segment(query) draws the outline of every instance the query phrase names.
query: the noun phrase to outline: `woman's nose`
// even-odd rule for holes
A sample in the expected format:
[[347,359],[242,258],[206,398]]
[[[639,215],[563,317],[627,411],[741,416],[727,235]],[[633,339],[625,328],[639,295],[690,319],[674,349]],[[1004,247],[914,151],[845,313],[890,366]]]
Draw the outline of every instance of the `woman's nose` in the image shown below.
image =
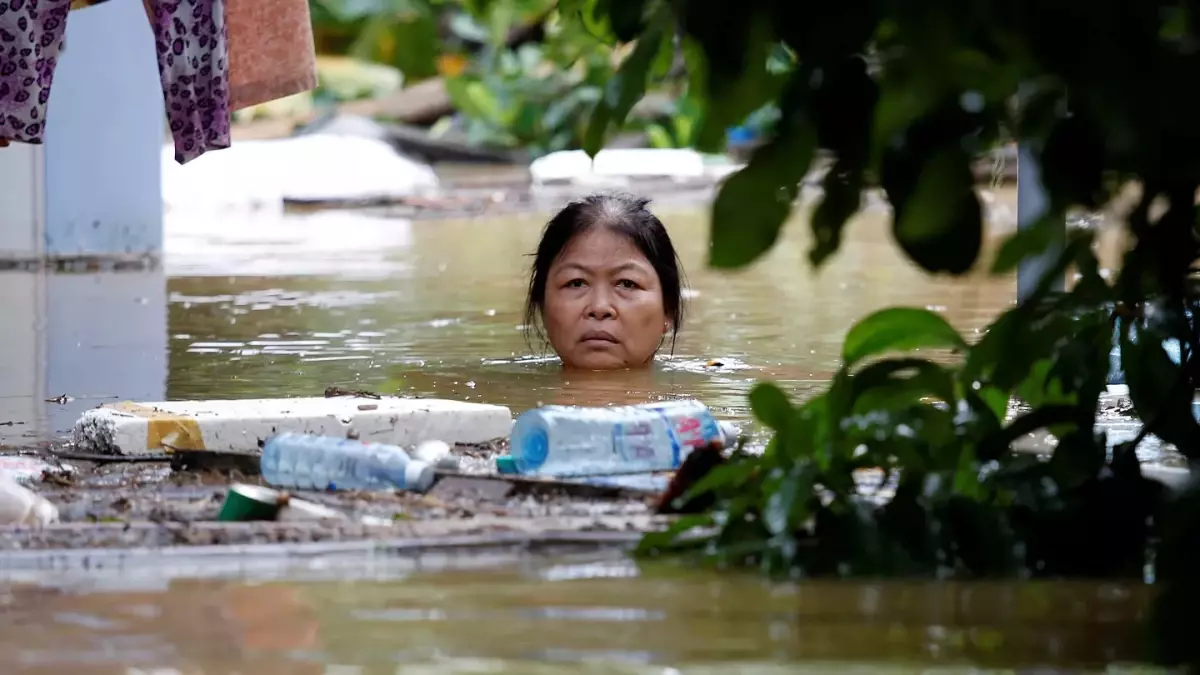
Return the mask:
[[616,311],[610,297],[605,292],[595,292],[590,296],[587,311],[588,318],[600,320],[603,319],[610,319],[616,317]]

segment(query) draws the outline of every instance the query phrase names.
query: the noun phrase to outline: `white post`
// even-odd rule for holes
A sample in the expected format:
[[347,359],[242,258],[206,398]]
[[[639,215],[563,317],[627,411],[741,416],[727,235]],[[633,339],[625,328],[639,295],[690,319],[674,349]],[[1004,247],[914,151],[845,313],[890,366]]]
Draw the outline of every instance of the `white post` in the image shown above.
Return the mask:
[[[1018,228],[1022,230],[1032,227],[1045,213],[1049,205],[1041,177],[1040,167],[1027,144],[1021,143],[1018,150],[1017,200]],[[1053,264],[1062,249],[1063,236],[1056,239],[1056,243],[1040,254],[1023,260],[1018,267],[1017,280],[1017,292],[1018,300],[1025,300],[1034,292],[1040,279]],[[1057,279],[1052,289],[1061,291],[1064,287],[1064,278]],[[1063,231],[1065,236],[1066,224],[1064,220]]]
[[158,259],[162,248],[161,148],[164,141],[163,103],[154,42],[141,1],[113,0],[98,6],[72,12],[68,18],[65,46],[54,76],[43,147],[14,144],[0,151],[0,264],[34,264],[67,262],[80,259],[110,261]]

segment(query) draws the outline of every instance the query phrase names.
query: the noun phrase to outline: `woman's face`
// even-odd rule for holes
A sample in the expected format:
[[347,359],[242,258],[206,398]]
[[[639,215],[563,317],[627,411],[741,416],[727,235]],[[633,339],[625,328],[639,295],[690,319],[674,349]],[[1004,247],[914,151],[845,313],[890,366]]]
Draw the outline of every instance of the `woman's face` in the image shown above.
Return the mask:
[[595,227],[571,239],[551,265],[547,279],[543,318],[549,341],[567,369],[606,370],[639,367],[650,363],[670,325],[664,310],[660,281],[651,263],[627,237],[603,227]]

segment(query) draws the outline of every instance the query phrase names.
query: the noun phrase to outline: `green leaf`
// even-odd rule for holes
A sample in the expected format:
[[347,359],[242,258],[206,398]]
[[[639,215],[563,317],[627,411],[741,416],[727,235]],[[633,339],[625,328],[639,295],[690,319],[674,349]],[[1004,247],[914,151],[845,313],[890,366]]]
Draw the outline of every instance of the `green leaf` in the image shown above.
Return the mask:
[[907,195],[888,193],[894,208],[894,234],[902,249],[919,265],[929,272],[946,272],[952,274],[963,274],[970,270],[982,249],[982,209],[975,191],[969,156],[958,147],[945,147],[923,162],[913,193]]
[[847,368],[868,357],[891,351],[901,351],[923,348],[945,348],[964,349],[968,346],[956,330],[938,314],[927,310],[914,308],[890,308],[875,312],[855,324],[846,336],[843,347],[843,362]]
[[870,155],[875,108],[880,96],[879,86],[868,73],[865,61],[859,54],[836,60],[822,70],[822,75],[813,94],[813,114],[821,147],[836,154],[845,171],[846,167],[862,168],[866,166]]
[[934,396],[948,403],[955,401],[953,379],[950,371],[940,365],[924,359],[905,358],[884,360],[867,366],[852,377],[853,398],[858,401],[869,394],[874,394],[867,407],[874,409],[885,406],[892,407],[911,404],[926,396]]
[[448,95],[456,106],[465,111],[473,117],[495,124],[502,124],[504,113],[498,100],[490,89],[478,80],[464,77],[458,78],[447,78],[445,82]]
[[712,234],[710,244],[709,265],[719,268],[737,268],[750,264],[773,246],[799,192],[799,186],[811,163],[816,149],[815,131],[805,116],[799,111],[790,111],[790,116],[782,122],[780,132],[765,145],[757,149],[746,166],[724,182],[713,205]]
[[694,484],[683,496],[679,501],[686,503],[706,493],[714,492],[719,494],[742,493],[746,492],[747,485],[760,471],[759,463],[748,458],[739,459],[731,459],[715,467]]
[[646,533],[640,541],[636,549],[636,555],[653,555],[675,547],[679,537],[694,529],[712,527],[714,523],[711,514],[694,514],[683,516],[674,521],[669,527],[662,531]]
[[1058,121],[1047,138],[1041,156],[1041,178],[1048,195],[1055,200],[1053,211],[1061,211],[1077,205],[1093,210],[1098,208],[1107,201],[1108,196],[1104,190],[1103,179],[1105,156],[1105,136],[1086,114],[1076,111],[1072,115]]
[[976,392],[978,397],[991,412],[997,420],[1003,420],[1006,416],[1010,397],[1007,392],[991,386],[981,386]]
[[665,149],[675,147],[675,143],[669,132],[661,124],[650,124],[645,129],[650,145],[654,148]]
[[772,429],[778,432],[785,430],[790,425],[794,412],[791,404],[787,396],[777,385],[767,382],[760,382],[751,389],[749,396],[750,407],[755,417]]
[[769,482],[767,486],[768,495],[763,513],[764,524],[769,532],[774,535],[792,534],[805,516],[805,505],[813,493],[815,474],[815,467],[809,461],[798,465],[778,482]]
[[645,7],[648,0],[610,0],[607,7],[610,24],[617,39],[623,42],[629,42],[637,38],[643,26]]
[[705,91],[707,103],[703,120],[697,132],[696,149],[702,152],[722,152],[725,147],[727,129],[746,120],[747,116],[767,103],[777,99],[788,80],[788,74],[771,72],[767,67],[775,43],[773,23],[767,13],[734,5],[722,0],[698,0],[687,4],[683,19],[685,28],[698,41],[704,56]]
[[1137,411],[1151,432],[1177,447],[1181,453],[1192,458],[1200,457],[1200,427],[1193,415],[1192,409],[1194,393],[1182,368],[1172,362],[1162,345],[1164,336],[1123,320],[1120,338],[1121,355],[1131,398]]
[[828,172],[823,179],[823,197],[813,214],[810,223],[814,241],[809,252],[810,263],[815,267],[819,267],[839,248],[843,229],[846,223],[860,208],[863,177],[861,170],[854,168],[847,168],[840,159]]
[[1005,240],[996,256],[991,269],[992,274],[1004,274],[1014,271],[1025,258],[1043,253],[1053,244],[1060,241],[1065,230],[1064,217],[1061,213],[1048,212],[1036,221],[1031,227],[1017,231]]
[[663,30],[657,29],[645,32],[639,39],[632,53],[627,57],[606,87],[602,101],[595,108],[586,133],[583,150],[593,158],[603,147],[609,126],[621,127],[633,107],[645,92],[648,71],[661,44]]
[[958,466],[954,475],[954,493],[976,500],[980,499],[983,495],[983,490],[979,477],[979,464],[973,451],[969,447],[965,447],[960,451]]

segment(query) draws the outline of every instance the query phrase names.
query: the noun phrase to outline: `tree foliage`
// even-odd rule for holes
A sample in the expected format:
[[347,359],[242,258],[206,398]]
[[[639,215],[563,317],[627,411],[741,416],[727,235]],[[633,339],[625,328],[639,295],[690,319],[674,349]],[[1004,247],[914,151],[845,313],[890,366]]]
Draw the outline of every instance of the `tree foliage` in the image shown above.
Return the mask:
[[[1158,614],[1160,628],[1199,595],[1189,541],[1200,535],[1193,490],[1173,498],[1142,476],[1135,449],[1146,433],[1155,433],[1193,460],[1200,454],[1200,430],[1191,407],[1200,372],[1190,269],[1198,254],[1196,194],[1200,181],[1200,96],[1191,79],[1200,69],[1200,5],[1194,2],[856,1],[837,3],[695,0],[585,0],[561,4],[559,11],[607,19],[613,39],[672,43],[687,59],[692,94],[703,101],[696,146],[718,151],[723,131],[763,105],[775,104],[782,114],[770,137],[722,187],[713,207],[711,263],[719,267],[743,267],[770,249],[792,210],[799,180],[811,171],[818,148],[833,156],[813,218],[811,260],[818,267],[834,254],[865,187],[879,186],[893,207],[892,237],[909,258],[930,273],[961,274],[978,266],[984,227],[971,169],[971,159],[1017,131],[1041,165],[1050,205],[1038,225],[1007,240],[993,270],[1002,273],[1055,242],[1069,209],[1118,209],[1118,196],[1132,195],[1132,208],[1122,215],[1132,236],[1116,278],[1101,276],[1088,232],[1074,234],[1037,292],[1000,317],[978,344],[964,345],[935,314],[892,308],[863,319],[847,336],[843,365],[824,394],[797,406],[772,384],[762,384],[750,395],[754,414],[775,433],[763,457],[739,456],[692,490],[716,495],[716,507],[644,542],[645,553],[683,548],[725,565],[758,565],[770,573],[798,575],[1142,576],[1149,567],[1170,591]],[[1146,425],[1141,437],[1110,450],[1094,420],[1115,335],[1136,412]],[[610,81],[611,100],[633,100],[656,78],[642,60],[628,58]],[[1037,429],[1051,431],[1058,445],[1049,461],[1011,452],[1014,442]],[[856,470],[880,467],[895,485],[889,500],[873,499],[855,483]],[[1159,656],[1170,661],[1194,660],[1198,653],[1186,640],[1165,640]],[[959,355],[944,366],[904,352],[949,346]],[[1051,280],[1071,271],[1078,277],[1070,292],[1053,292]],[[621,115],[597,115],[592,124],[607,128]],[[1022,401],[1027,411],[1009,418],[1008,401]],[[1177,360],[1163,348],[1169,342],[1180,346]]]
[[[569,83],[579,102],[556,126],[537,114],[518,138],[555,136],[546,146],[599,150],[649,90],[685,96],[689,109],[686,141],[701,151],[722,151],[727,130],[759,111],[777,111],[765,141],[721,188],[712,208],[711,265],[730,269],[750,264],[773,246],[793,209],[801,180],[830,156],[813,216],[811,262],[818,267],[834,255],[865,190],[880,188],[892,206],[891,237],[911,260],[932,274],[962,274],[979,266],[984,226],[971,160],[1017,134],[1040,164],[1049,200],[1041,221],[1004,242],[991,271],[1008,274],[1024,258],[1055,245],[1062,253],[1036,293],[1000,316],[981,340],[968,346],[938,316],[921,310],[891,309],[864,318],[847,336],[842,367],[824,394],[798,405],[773,384],[761,384],[750,394],[754,415],[775,432],[762,458],[738,454],[692,490],[717,497],[711,511],[682,519],[670,532],[646,539],[642,552],[688,551],[720,564],[753,566],[784,575],[1141,576],[1150,568],[1167,590],[1156,614],[1162,660],[1200,663],[1200,647],[1188,639],[1180,618],[1200,597],[1194,541],[1200,537],[1200,491],[1171,496],[1143,477],[1135,450],[1148,432],[1174,444],[1191,461],[1200,456],[1200,431],[1191,406],[1200,378],[1200,337],[1191,316],[1194,295],[1191,268],[1200,251],[1195,198],[1200,181],[1200,3],[1189,0],[1048,0],[854,0],[812,3],[790,0],[559,0],[548,18],[564,38],[552,63],[581,77]],[[1094,420],[1115,339],[1143,435],[1110,451]],[[1071,209],[1112,210],[1130,233],[1118,275],[1101,275],[1087,231],[1062,241],[1062,222]],[[1038,429],[1052,432],[1058,447],[1048,461],[1010,451],[1017,440]],[[866,468],[882,468],[895,492],[888,500],[864,493],[855,476]],[[465,7],[484,24],[516,0],[471,0]],[[461,93],[465,110],[503,130],[514,129],[522,115],[470,109]],[[1051,281],[1070,272],[1078,277],[1069,292],[1055,292]],[[472,76],[493,96],[504,96],[483,69]],[[930,349],[954,351],[948,364],[925,359]],[[1021,414],[1009,416],[1009,400],[1024,404]]]

